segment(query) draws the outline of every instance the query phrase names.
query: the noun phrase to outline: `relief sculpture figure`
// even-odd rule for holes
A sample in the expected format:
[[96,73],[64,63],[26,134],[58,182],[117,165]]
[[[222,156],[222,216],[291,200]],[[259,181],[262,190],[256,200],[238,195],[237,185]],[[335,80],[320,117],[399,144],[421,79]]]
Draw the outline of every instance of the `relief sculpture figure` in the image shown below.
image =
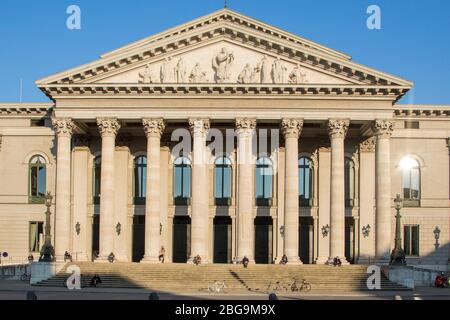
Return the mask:
[[228,51],[226,48],[222,48],[220,52],[214,56],[212,62],[212,66],[215,72],[215,81],[218,83],[224,83],[229,81],[230,76],[230,72],[231,66],[235,58],[233,53]]

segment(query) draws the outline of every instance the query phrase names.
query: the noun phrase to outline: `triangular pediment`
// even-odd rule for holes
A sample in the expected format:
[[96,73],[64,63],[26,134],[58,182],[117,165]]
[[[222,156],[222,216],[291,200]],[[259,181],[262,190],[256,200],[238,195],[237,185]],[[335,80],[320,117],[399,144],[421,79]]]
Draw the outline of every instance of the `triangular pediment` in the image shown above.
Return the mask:
[[43,90],[52,85],[63,86],[97,84],[133,84],[140,85],[163,84],[247,84],[267,86],[271,84],[302,85],[317,85],[392,86],[411,88],[412,82],[351,62],[351,57],[337,51],[289,33],[227,9],[223,9],[217,12],[134,43],[101,56],[100,60],[36,81]]

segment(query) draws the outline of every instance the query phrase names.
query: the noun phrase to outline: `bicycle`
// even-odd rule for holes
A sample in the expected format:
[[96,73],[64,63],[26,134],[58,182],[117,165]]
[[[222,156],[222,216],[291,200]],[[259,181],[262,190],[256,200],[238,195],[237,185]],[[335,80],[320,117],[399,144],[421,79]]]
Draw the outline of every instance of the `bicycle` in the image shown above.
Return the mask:
[[216,281],[214,284],[208,287],[208,291],[211,293],[219,293],[224,292],[224,291],[226,288],[225,282],[223,281]]
[[273,284],[274,283],[270,282],[269,283],[266,289],[267,292],[274,292],[281,291],[285,289],[282,284],[278,281]]
[[25,282],[29,282],[31,278],[31,274],[28,274],[26,271],[25,273],[21,275],[20,280]]
[[311,284],[304,279],[303,278],[300,286],[297,285],[298,280],[296,279],[294,279],[292,283],[289,286],[291,292],[298,292],[302,291],[309,292],[311,291]]

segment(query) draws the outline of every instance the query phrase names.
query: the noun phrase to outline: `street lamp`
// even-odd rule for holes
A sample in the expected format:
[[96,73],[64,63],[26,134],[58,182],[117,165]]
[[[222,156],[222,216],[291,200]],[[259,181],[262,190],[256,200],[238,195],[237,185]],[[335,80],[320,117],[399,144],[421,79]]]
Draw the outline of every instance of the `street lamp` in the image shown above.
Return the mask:
[[437,226],[436,226],[433,232],[434,233],[435,241],[435,248],[437,251],[440,245],[439,240],[441,231],[439,227]]
[[47,192],[46,196],[45,197],[45,204],[47,208],[46,212],[45,213],[46,217],[45,234],[45,241],[40,253],[39,263],[40,262],[53,262],[55,258],[54,248],[53,247],[51,243],[51,234],[50,217],[51,213],[50,208],[52,204],[52,201],[53,197],[50,192]]
[[395,245],[395,246],[391,254],[391,258],[390,263],[392,265],[406,265],[405,253],[402,248],[401,245],[401,219],[400,210],[402,209],[403,201],[398,193],[395,199],[394,198],[395,208],[397,212],[397,213],[395,217],[396,219]]

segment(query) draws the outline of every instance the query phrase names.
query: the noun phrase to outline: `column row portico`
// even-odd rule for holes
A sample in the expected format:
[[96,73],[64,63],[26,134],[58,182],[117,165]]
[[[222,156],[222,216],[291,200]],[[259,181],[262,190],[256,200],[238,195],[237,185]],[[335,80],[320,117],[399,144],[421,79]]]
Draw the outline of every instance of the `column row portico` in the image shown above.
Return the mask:
[[[256,155],[253,140],[256,134],[256,118],[236,118],[235,122],[237,137],[237,199],[235,233],[236,257],[241,260],[245,255],[252,263],[255,258],[255,197],[254,174]],[[188,120],[193,139],[192,164],[192,189],[190,261],[199,254],[203,263],[212,262],[207,259],[212,256],[210,245],[211,240],[208,189],[208,163],[206,140],[210,125],[210,120],[205,118],[193,118]],[[160,214],[161,210],[161,138],[165,128],[165,121],[161,118],[146,118],[141,120],[147,139],[147,167],[145,219],[145,253],[142,262],[158,263],[161,244]],[[303,129],[303,118],[283,118],[280,123],[285,142],[284,197],[284,236],[282,249],[289,263],[302,263],[299,258],[299,212],[298,165],[299,139]],[[350,123],[349,119],[330,119],[326,122],[331,145],[330,196],[330,206],[329,261],[338,256],[345,264],[345,214],[344,144]],[[101,170],[99,260],[104,262],[110,253],[114,253],[115,216],[114,211],[114,169],[115,140],[121,126],[117,118],[96,118],[101,138],[102,161]],[[388,259],[390,252],[390,238],[386,236],[391,229],[390,162],[390,139],[393,129],[393,122],[389,120],[375,120],[372,124],[372,130],[376,139],[376,232],[376,256],[382,259]],[[52,119],[57,137],[57,174],[55,232],[55,247],[57,257],[62,258],[65,251],[71,251],[70,235],[71,231],[70,181],[71,157],[71,137],[75,125],[72,119]],[[322,225],[315,221],[315,229],[319,234]]]

